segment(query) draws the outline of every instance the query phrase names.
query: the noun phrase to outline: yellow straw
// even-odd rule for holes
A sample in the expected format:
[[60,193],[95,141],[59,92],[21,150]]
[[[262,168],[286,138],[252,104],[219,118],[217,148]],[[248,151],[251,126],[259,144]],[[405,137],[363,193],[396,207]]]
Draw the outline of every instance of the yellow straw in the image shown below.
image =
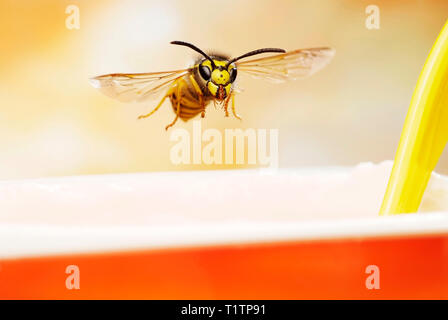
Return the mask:
[[435,167],[448,140],[448,20],[436,41],[428,57],[421,73],[414,91],[400,140],[392,171],[379,215],[389,215],[393,214],[417,212],[431,173]]

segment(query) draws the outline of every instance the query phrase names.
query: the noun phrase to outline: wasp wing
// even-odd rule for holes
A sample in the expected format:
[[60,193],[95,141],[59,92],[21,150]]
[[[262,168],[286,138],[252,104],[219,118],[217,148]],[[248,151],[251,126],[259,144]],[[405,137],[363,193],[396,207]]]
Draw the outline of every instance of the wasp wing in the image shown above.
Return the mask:
[[152,73],[118,74],[110,74],[98,76],[90,79],[91,84],[106,95],[112,98],[123,102],[138,101],[138,102],[143,101],[165,89],[172,85],[174,81],[186,75],[191,72],[191,69],[184,69],[182,70]]
[[335,53],[335,50],[327,47],[318,48],[301,49],[271,56],[241,62],[237,62],[238,71],[245,72],[257,78],[262,78],[274,82],[283,82],[288,80],[292,80],[309,76],[320,70],[330,62]]

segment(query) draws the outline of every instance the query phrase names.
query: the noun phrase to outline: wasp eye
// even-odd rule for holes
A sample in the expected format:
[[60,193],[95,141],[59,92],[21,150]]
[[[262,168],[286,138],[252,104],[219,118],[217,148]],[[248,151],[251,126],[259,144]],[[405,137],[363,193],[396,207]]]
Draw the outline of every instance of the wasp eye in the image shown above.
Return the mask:
[[232,84],[235,80],[237,75],[237,71],[236,66],[234,69],[233,67],[230,71],[230,78],[229,80]]
[[199,68],[199,72],[201,76],[204,80],[209,80],[211,76],[211,71],[209,67],[202,65],[200,65]]

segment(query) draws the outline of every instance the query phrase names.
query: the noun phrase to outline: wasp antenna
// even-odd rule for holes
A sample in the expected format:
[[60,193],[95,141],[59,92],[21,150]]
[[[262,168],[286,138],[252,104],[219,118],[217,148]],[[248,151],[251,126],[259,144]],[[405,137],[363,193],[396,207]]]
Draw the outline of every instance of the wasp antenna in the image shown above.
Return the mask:
[[272,52],[279,53],[283,53],[287,52],[283,49],[277,48],[261,48],[263,49],[259,49],[252,51],[251,51],[245,54],[235,58],[229,61],[228,64],[229,65],[232,63],[244,58],[255,55],[265,53]]
[[211,62],[213,68],[216,68],[216,66],[214,62],[211,58],[210,56],[209,56],[204,52],[200,49],[194,45],[190,43],[181,41],[171,41],[170,44],[180,45],[188,47],[201,54],[207,59]]

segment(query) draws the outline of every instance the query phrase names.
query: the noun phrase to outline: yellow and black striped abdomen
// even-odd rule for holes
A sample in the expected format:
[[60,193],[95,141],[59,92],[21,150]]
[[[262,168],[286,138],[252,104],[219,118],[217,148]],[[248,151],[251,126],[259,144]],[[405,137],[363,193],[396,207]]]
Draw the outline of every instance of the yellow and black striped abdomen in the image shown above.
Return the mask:
[[[175,88],[170,96],[170,98],[173,110],[176,114],[180,95],[180,111],[179,116],[182,120],[186,121],[196,116],[202,112],[205,107],[210,101],[210,97],[206,94],[202,94],[203,106],[201,106],[201,98],[199,94],[195,89],[193,85],[189,76],[186,76],[178,81],[177,87],[181,89],[179,93],[179,89]],[[202,92],[205,89],[201,89]]]

